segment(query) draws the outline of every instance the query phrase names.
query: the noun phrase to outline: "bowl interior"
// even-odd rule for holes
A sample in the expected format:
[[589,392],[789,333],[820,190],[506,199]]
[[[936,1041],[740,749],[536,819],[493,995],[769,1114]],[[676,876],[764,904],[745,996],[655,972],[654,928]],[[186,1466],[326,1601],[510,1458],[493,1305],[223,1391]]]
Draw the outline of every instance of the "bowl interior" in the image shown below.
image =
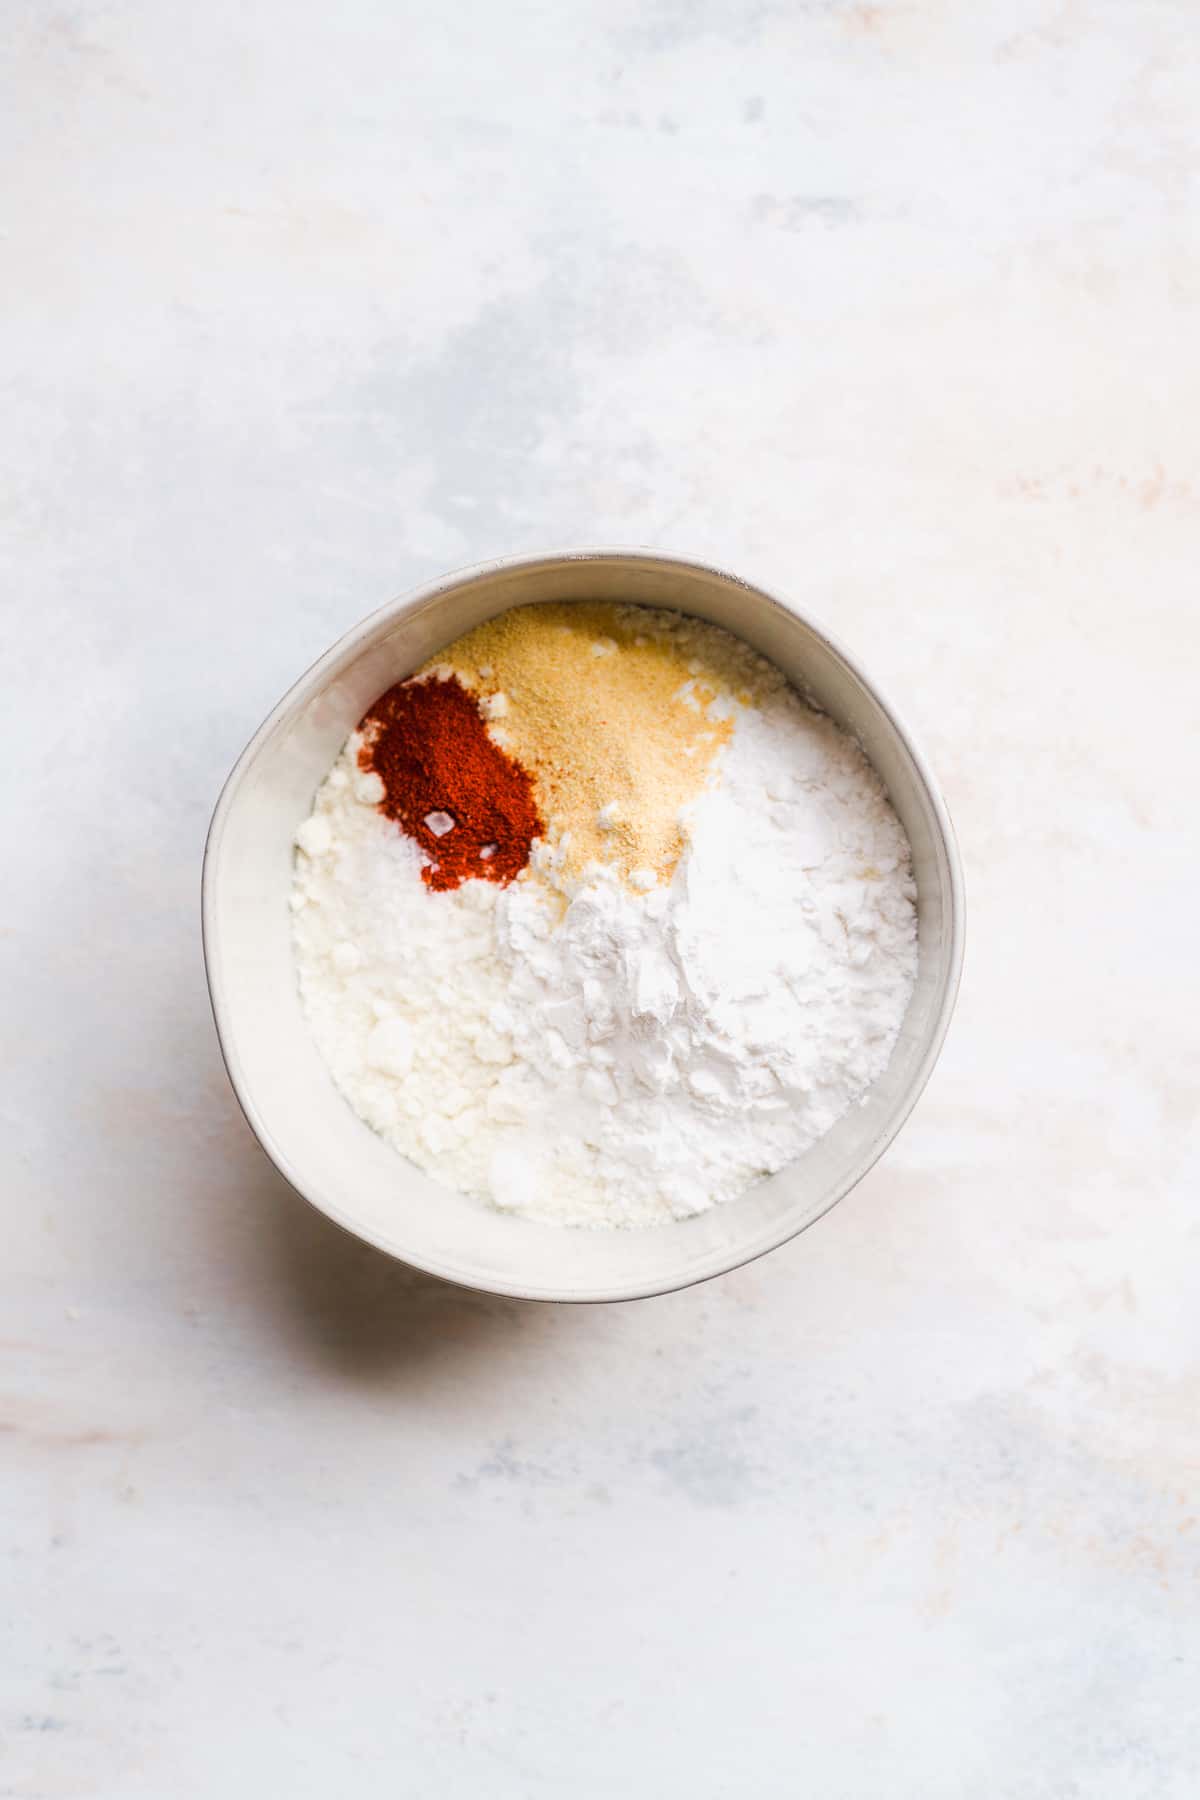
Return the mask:
[[[957,984],[961,939],[959,875],[946,816],[904,732],[839,649],[781,601],[726,574],[685,562],[631,553],[595,553],[495,565],[448,580],[360,625],[302,678],[253,740],[230,778],[214,818],[205,868],[205,947],[216,1019],[229,1072],[248,1119],[278,1167],[307,1198],[342,1225],[415,1266],[465,1285],[530,1297],[573,1300],[622,1298],[668,1290],[736,1266],[787,1238],[824,1212],[858,1180],[894,1135],[924,1084],[943,1037]],[[634,1232],[568,1230],[503,1215],[438,1185],[391,1149],[354,1115],[332,1084],[302,1017],[293,967],[287,902],[292,870],[292,835],[350,730],[377,695],[461,633],[512,604],[565,599],[624,600],[677,608],[724,626],[770,657],[813,701],[856,735],[884,781],[912,845],[918,891],[920,975],[890,1064],[867,1098],[805,1155],[737,1200],[694,1219]]]

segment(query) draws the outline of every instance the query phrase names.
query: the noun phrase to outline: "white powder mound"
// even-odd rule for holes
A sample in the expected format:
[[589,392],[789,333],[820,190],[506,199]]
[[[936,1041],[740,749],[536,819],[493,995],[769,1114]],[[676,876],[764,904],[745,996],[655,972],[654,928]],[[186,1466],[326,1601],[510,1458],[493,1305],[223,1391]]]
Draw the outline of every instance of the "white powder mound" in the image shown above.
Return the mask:
[[588,1227],[646,1226],[704,1211],[798,1156],[858,1101],[887,1065],[917,976],[915,893],[907,841],[875,775],[854,741],[780,684],[755,708],[734,704],[735,733],[717,763],[716,781],[689,810],[690,843],[669,886],[631,893],[597,867],[564,898],[531,877],[503,889],[482,880],[434,893],[421,881],[422,851],[376,808],[378,781],[358,773],[353,736],[300,831],[292,907],[301,996],[321,1053],[354,1111],[438,1180],[529,1217]]

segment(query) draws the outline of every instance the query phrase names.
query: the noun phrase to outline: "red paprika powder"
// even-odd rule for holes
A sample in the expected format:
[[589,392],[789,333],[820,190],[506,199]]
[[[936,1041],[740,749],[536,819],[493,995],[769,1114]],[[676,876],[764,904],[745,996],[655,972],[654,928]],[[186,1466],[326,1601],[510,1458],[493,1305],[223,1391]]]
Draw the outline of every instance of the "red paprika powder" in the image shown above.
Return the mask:
[[480,876],[506,886],[528,863],[532,840],[543,832],[530,774],[490,738],[476,698],[454,675],[398,683],[370,708],[360,725],[365,741],[358,754],[359,767],[377,773],[386,789],[379,808],[421,846],[430,860],[421,873],[428,886],[440,891],[456,888],[465,880]]

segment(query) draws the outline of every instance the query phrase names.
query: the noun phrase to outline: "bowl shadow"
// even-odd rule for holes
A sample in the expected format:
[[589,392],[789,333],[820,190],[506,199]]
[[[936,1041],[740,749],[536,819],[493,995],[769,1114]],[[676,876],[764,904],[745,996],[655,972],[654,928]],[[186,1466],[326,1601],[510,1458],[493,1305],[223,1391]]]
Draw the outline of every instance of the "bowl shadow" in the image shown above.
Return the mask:
[[525,1333],[535,1316],[562,1310],[458,1287],[397,1261],[331,1222],[285,1181],[239,1117],[245,1164],[239,1186],[242,1204],[252,1219],[259,1266],[256,1286],[293,1356],[359,1386],[392,1382],[401,1371],[445,1373],[446,1365],[489,1356]]

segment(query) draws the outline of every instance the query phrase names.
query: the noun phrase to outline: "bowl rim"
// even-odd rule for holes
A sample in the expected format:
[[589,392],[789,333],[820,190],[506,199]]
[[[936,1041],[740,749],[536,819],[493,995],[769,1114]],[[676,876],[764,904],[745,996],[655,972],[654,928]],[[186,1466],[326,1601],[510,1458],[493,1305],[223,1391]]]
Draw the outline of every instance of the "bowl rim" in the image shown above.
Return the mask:
[[[205,978],[221,1057],[236,1101],[251,1131],[276,1170],[305,1201],[342,1229],[411,1268],[467,1290],[547,1303],[602,1304],[659,1296],[705,1282],[742,1267],[797,1237],[824,1216],[861,1181],[892,1144],[926,1087],[944,1044],[960,990],[965,944],[965,881],[955,829],[928,760],[897,709],[853,653],[810,612],[769,585],[739,575],[706,559],[634,544],[523,552],[464,565],[405,591],[355,623],[293,681],[245,745],[221,787],[206,835],[201,876],[201,931]],[[892,727],[911,761],[930,806],[948,866],[949,900],[944,924],[947,973],[940,1007],[929,1028],[921,1059],[882,1129],[837,1181],[823,1203],[797,1221],[784,1220],[779,1228],[700,1272],[566,1292],[523,1286],[519,1281],[476,1281],[416,1249],[402,1250],[328,1201],[293,1163],[260,1114],[237,1052],[225,989],[217,923],[217,889],[221,843],[240,790],[265,743],[286,720],[357,658],[363,648],[402,618],[432,606],[445,593],[482,578],[559,564],[592,561],[650,564],[720,580],[746,590],[798,620],[850,671]]]

